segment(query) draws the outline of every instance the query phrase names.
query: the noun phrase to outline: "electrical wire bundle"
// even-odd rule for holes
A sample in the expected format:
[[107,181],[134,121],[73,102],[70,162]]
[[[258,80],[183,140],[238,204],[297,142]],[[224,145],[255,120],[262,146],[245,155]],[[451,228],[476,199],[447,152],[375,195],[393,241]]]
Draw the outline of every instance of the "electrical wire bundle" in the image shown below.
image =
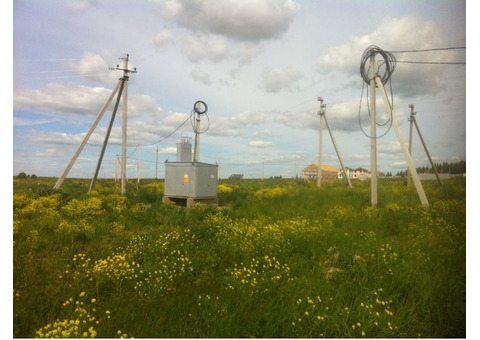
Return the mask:
[[198,115],[205,115],[207,119],[208,124],[207,125],[203,130],[198,132],[200,134],[206,133],[210,126],[210,121],[209,117],[207,113],[208,111],[208,107],[206,103],[202,101],[199,101],[195,102],[194,107],[190,116],[190,120],[193,131],[196,133],[197,124],[194,112]]
[[[360,69],[360,73],[363,80],[361,96],[359,107],[358,118],[360,129],[368,138],[380,138],[386,135],[390,129],[392,124],[391,115],[385,123],[374,123],[378,126],[385,126],[389,123],[388,129],[382,134],[378,136],[371,136],[364,131],[361,122],[361,110],[363,95],[365,84],[370,85],[371,78],[370,75],[370,60],[378,55],[379,55],[384,59],[376,62],[377,68],[375,71],[374,77],[379,77],[384,86],[389,81],[390,87],[392,108],[393,110],[393,91],[391,83],[391,77],[396,67],[396,59],[393,53],[384,50],[374,45],[370,45],[364,52],[361,58]],[[367,88],[367,107],[369,115],[371,115],[369,102],[368,99],[368,85]]]
[[372,57],[374,58],[379,54],[383,59],[383,61],[379,62],[377,69],[374,76],[379,76],[383,84],[387,83],[395,69],[396,65],[396,59],[393,53],[384,50],[374,45],[370,45],[364,52],[361,59],[360,68],[360,73],[365,83],[370,84],[371,79],[369,73],[369,67],[367,70],[366,66],[367,62],[369,62]]
[[203,134],[209,129],[210,125],[210,120],[207,113],[208,108],[205,102],[201,101],[196,101],[194,107],[187,118],[177,127],[174,130],[164,137],[152,143],[141,145],[139,143],[126,159],[130,159],[135,153],[139,147],[151,146],[158,144],[162,142],[170,137],[184,125],[190,120],[191,125],[194,132],[196,132],[196,117],[195,119],[196,114],[201,115],[205,115],[207,118],[208,124],[203,130],[198,133]]

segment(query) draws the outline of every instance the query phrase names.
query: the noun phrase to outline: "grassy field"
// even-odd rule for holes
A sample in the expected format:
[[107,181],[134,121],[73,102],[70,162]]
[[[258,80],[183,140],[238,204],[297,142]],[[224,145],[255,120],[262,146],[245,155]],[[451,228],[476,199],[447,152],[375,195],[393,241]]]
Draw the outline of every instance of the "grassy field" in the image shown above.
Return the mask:
[[406,187],[402,180],[383,180],[379,182],[378,207],[370,206],[369,182],[354,182],[354,189],[347,189],[342,182],[324,184],[320,190],[314,184],[293,180],[221,180],[218,187],[220,208],[216,209],[200,205],[188,210],[171,204],[162,204],[163,182],[150,180],[128,183],[127,196],[120,195],[119,184],[108,180],[98,180],[95,192],[87,193],[89,181],[68,179],[60,190],[53,190],[54,179],[13,179],[13,337],[153,337],[157,338],[196,337],[290,337],[466,337],[466,183],[464,178],[445,181],[443,187],[433,181],[423,183],[431,207],[427,210],[420,205],[414,186]]

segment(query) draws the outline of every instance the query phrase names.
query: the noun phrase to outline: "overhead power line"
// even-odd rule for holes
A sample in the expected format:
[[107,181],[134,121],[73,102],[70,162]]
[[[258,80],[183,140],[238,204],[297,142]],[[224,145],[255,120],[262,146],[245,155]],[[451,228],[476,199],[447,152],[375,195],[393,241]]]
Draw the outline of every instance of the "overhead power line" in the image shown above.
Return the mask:
[[170,133],[164,137],[157,141],[150,144],[146,144],[142,146],[149,146],[153,145],[158,144],[163,141],[170,137],[171,136],[177,131],[185,124],[189,121],[192,116],[194,112],[192,111],[188,117],[176,128]]
[[31,59],[19,59],[20,61],[35,62],[47,62],[66,61],[79,61],[83,59],[78,58],[53,58],[45,59],[39,58],[33,59],[33,58]]
[[[463,46],[459,47],[448,47],[438,48],[420,49],[406,50],[390,51],[387,52],[395,54],[402,53],[419,53],[423,52],[442,51],[465,49],[466,49],[466,46]],[[442,65],[459,65],[466,64],[466,62],[460,61],[447,62],[427,61],[420,61],[400,60],[396,60],[397,63],[421,64]]]
[[160,143],[167,139],[180,129],[180,128],[188,122],[193,115],[194,113],[193,109],[192,111],[188,117],[177,127],[174,130],[164,137],[155,142],[148,144],[137,144],[137,145],[127,158],[128,159],[130,159],[135,153],[139,147],[142,147],[155,145]]
[[398,63],[402,63],[419,64],[429,64],[446,65],[453,65],[466,64],[466,62],[443,62],[425,61],[406,61],[399,60],[395,61]]
[[466,46],[461,46],[463,47],[452,47],[436,48],[422,49],[406,50],[392,51],[388,51],[391,53],[410,53],[423,52],[436,51],[449,50],[466,49]]

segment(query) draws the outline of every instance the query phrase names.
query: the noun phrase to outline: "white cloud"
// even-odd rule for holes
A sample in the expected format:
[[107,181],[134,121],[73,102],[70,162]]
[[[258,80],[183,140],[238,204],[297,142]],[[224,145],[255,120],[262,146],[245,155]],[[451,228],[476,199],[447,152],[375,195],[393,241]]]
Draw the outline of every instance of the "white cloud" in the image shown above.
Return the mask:
[[175,147],[169,147],[165,148],[159,148],[158,150],[159,154],[176,155],[177,153],[177,148]]
[[260,112],[252,111],[244,111],[233,117],[226,117],[214,116],[210,118],[211,123],[208,132],[209,134],[219,136],[238,136],[242,134],[245,127],[250,129],[256,126],[258,126],[266,122],[266,118],[264,114]]
[[[375,45],[387,51],[415,50],[441,47],[445,45],[445,40],[440,27],[434,21],[427,21],[416,15],[409,15],[399,18],[386,18],[372,33],[361,36],[353,36],[348,43],[328,48],[326,52],[318,58],[318,65],[322,71],[328,71],[337,70],[358,77],[361,57],[365,50],[371,45]],[[442,75],[447,67],[440,65],[398,64],[392,78],[395,93],[406,96],[414,96],[426,94],[435,94],[441,91],[444,86]],[[459,58],[455,52],[445,53],[434,52],[394,54],[397,60],[409,60],[443,62],[452,61]]]
[[189,114],[177,112],[173,112],[168,114],[163,121],[162,124],[163,124],[169,127],[168,128],[180,125],[181,124],[191,115]]
[[246,42],[241,44],[240,43],[239,50],[237,53],[237,55],[240,65],[243,65],[248,64],[256,57],[262,52],[262,50],[258,45],[251,43]]
[[13,126],[27,126],[38,125],[47,124],[55,122],[59,122],[60,120],[55,118],[51,119],[50,118],[30,119],[21,118],[17,117],[13,117]]
[[65,68],[68,72],[72,72],[76,76],[80,76],[86,79],[97,82],[103,84],[109,84],[116,83],[119,77],[119,71],[113,71],[109,70],[109,67],[114,66],[108,64],[100,55],[88,52],[84,52],[81,61],[71,61],[66,63]]
[[266,92],[276,93],[285,90],[292,91],[298,89],[295,85],[298,81],[304,77],[303,73],[296,68],[292,66],[283,67],[269,68],[264,71],[262,75],[261,85],[265,88]]
[[254,140],[254,141],[249,142],[249,146],[257,148],[267,148],[273,146],[273,143],[269,141],[258,140]]
[[[344,131],[359,131],[358,114],[359,103],[358,99],[353,99],[348,101],[337,103],[327,103],[326,113],[325,115],[332,131]],[[288,111],[274,113],[275,121],[286,126],[286,127],[300,129],[308,129],[318,131],[319,127],[319,116],[317,113],[319,107],[315,107],[303,111],[292,116],[292,112]],[[325,132],[327,129],[324,123]],[[363,116],[366,113],[362,113]]]
[[198,62],[202,60],[207,60],[211,61],[216,62],[223,60],[227,56],[228,50],[226,42],[224,38],[217,36],[211,35],[206,36],[191,36],[187,37],[184,41],[184,45],[183,52],[188,59],[193,62]]
[[377,149],[379,156],[383,158],[389,155],[402,155],[402,152],[399,141],[395,141],[385,142],[380,141],[377,145]]
[[270,137],[272,136],[272,132],[268,129],[263,129],[265,130],[257,131],[254,133],[254,137]]
[[234,39],[255,41],[274,38],[287,31],[300,6],[291,0],[224,0],[220,1],[214,0],[160,0],[155,2],[158,12],[163,19],[168,20],[193,31],[223,35]]
[[135,94],[129,94],[128,103],[127,101],[128,109],[128,117],[138,117],[144,115],[151,117],[160,117],[162,114],[162,109],[158,105],[155,98],[151,97],[152,96],[139,94],[133,93]]
[[155,46],[160,47],[162,47],[175,42],[175,38],[174,34],[171,31],[167,30],[162,30],[155,36],[154,41]]
[[93,7],[99,6],[98,5],[98,0],[71,0],[63,2],[66,9],[72,12],[79,12],[84,11]]
[[66,84],[49,83],[41,89],[36,90],[22,89],[14,91],[13,96],[13,107],[17,110],[39,110],[53,113],[71,115],[96,115],[99,111],[111,94],[111,90],[101,87],[93,88],[85,86]]
[[203,84],[208,86],[212,84],[209,74],[199,69],[197,69],[190,72],[190,76],[196,81]]
[[[36,90],[21,89],[14,91],[13,98],[13,105],[15,110],[39,110],[52,113],[67,115],[92,116],[97,115],[112,93],[112,90],[101,87],[91,87],[68,84],[49,83],[44,88]],[[149,114],[156,115],[161,114],[161,108],[158,107],[154,98],[146,95],[131,94],[128,100],[128,112],[129,116],[133,117],[145,114]],[[109,110],[113,107],[115,99],[111,102]]]

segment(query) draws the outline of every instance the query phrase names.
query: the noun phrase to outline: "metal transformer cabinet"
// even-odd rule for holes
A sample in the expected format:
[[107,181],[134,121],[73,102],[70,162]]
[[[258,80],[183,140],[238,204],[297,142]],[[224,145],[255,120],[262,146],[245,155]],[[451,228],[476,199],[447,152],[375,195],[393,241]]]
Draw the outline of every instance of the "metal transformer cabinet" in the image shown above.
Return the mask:
[[165,162],[165,186],[164,195],[162,200],[164,203],[168,202],[185,203],[186,208],[191,208],[197,203],[201,203],[209,205],[218,206],[217,191],[218,165],[198,162]]

